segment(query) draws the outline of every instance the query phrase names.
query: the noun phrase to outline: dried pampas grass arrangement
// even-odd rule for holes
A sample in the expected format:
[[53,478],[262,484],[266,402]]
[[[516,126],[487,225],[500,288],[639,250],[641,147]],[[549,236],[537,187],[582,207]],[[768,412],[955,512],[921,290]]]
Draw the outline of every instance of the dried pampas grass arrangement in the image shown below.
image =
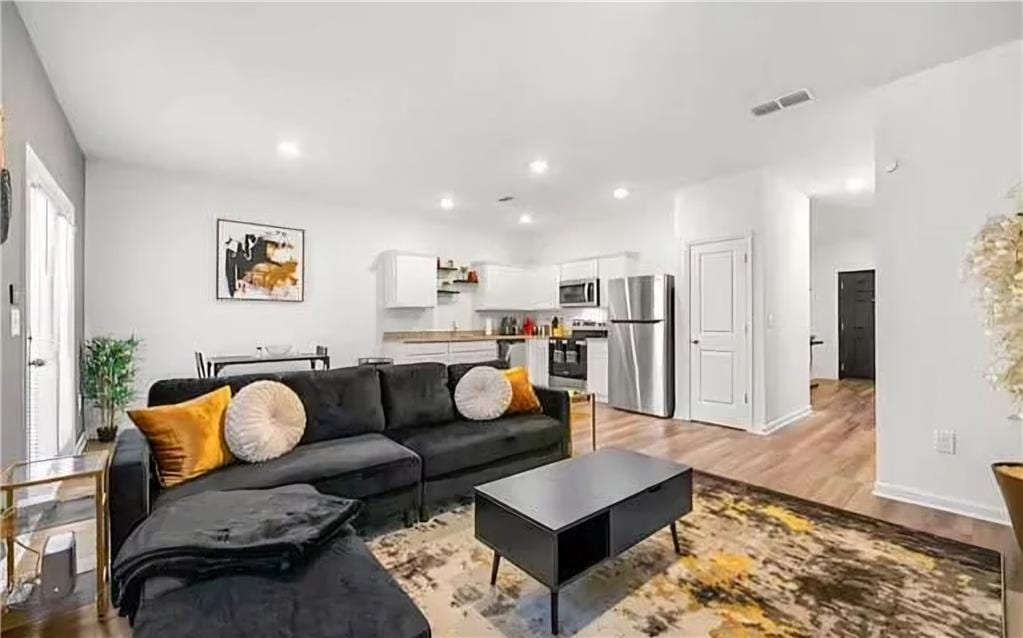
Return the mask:
[[984,321],[988,333],[994,340],[994,358],[988,374],[991,383],[1009,393],[1018,409],[1023,409],[1023,181],[1008,193],[1014,204],[1014,210],[1009,214],[992,217],[980,230],[970,243],[964,266],[965,275],[979,284],[979,300],[984,312]]

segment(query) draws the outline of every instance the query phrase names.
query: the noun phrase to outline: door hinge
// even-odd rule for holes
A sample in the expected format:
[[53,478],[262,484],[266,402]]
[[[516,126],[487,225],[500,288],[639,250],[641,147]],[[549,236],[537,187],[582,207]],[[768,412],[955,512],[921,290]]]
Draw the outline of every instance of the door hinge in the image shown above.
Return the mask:
[[840,290],[844,290],[844,282],[840,282]]
[[845,366],[844,362],[841,362],[840,365],[840,371],[844,371],[845,370]]
[[744,263],[748,263],[748,253],[744,253],[743,258]]
[[748,393],[744,393],[744,404],[748,404]]

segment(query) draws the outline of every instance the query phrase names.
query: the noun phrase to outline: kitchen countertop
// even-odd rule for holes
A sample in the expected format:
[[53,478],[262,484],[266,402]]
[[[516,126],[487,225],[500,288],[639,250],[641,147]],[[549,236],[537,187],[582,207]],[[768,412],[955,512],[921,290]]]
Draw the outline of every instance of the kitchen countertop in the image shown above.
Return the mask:
[[548,340],[548,336],[506,335],[497,334],[487,335],[480,331],[467,331],[427,331],[393,332],[384,333],[383,340],[387,342],[418,343],[465,342],[492,341],[499,341],[512,340],[519,341],[539,339]]

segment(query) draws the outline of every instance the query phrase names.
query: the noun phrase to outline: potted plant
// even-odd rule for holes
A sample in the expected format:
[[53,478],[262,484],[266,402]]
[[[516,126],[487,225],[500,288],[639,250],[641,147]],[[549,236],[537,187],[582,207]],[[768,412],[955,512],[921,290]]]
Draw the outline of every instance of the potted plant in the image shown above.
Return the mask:
[[100,441],[110,442],[115,439],[118,427],[117,423],[122,412],[135,397],[136,355],[140,342],[136,337],[132,336],[126,339],[119,339],[111,337],[95,337],[87,341],[84,346],[82,375],[83,395],[98,412],[100,416],[100,423],[97,428],[97,435]]
[[[965,266],[966,274],[979,284],[979,299],[984,311],[985,324],[994,341],[994,359],[988,376],[996,386],[1008,392],[1017,408],[1017,414],[1013,416],[1018,426],[1023,409],[1023,182],[1008,193],[1015,203],[1014,210],[1009,214],[992,217],[977,234],[970,244]],[[996,462],[992,468],[1008,509],[1018,544],[1023,550],[1023,462]]]

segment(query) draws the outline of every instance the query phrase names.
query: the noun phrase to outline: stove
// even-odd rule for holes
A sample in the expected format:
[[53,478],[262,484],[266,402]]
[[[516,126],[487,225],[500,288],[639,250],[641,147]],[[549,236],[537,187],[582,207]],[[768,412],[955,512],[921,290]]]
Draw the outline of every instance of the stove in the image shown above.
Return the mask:
[[571,321],[572,335],[565,337],[551,337],[549,345],[549,382],[551,387],[580,390],[585,391],[587,386],[587,339],[608,337],[606,326],[603,322],[575,319]]

